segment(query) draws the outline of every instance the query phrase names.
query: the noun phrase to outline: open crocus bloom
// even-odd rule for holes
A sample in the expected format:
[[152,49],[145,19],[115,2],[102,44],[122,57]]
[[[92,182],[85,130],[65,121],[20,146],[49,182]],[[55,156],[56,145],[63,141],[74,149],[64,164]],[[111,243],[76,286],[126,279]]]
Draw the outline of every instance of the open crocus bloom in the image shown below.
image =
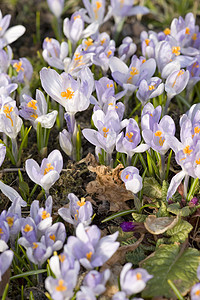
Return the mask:
[[125,183],[126,189],[131,191],[131,192],[135,194],[141,190],[142,188],[142,178],[139,174],[139,170],[136,168],[132,166],[129,166],[122,171],[121,176],[122,181]]
[[63,165],[63,159],[61,154],[59,150],[55,150],[50,153],[48,157],[42,160],[41,168],[35,160],[31,159],[26,160],[25,167],[27,173],[31,180],[36,183],[43,187],[46,193],[48,193],[50,188],[59,178]]

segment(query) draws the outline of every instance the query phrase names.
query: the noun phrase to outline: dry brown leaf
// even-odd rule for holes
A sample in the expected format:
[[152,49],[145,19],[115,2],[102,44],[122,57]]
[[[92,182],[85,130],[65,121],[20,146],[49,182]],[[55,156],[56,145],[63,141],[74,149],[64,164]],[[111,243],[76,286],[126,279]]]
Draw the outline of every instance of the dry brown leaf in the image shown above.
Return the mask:
[[86,188],[87,193],[91,195],[96,194],[96,198],[101,201],[105,201],[105,200],[110,202],[110,210],[114,212],[121,210],[129,209],[128,205],[124,202],[134,198],[131,192],[126,190],[125,186],[121,179],[120,174],[123,168],[125,167],[121,164],[114,169],[109,168],[111,167],[102,166],[104,165],[94,167],[89,165],[88,168],[91,172],[95,172],[97,175],[96,180],[89,182]]
[[173,228],[176,224],[178,221],[178,216],[176,217],[160,217],[158,218],[154,215],[149,215],[146,219],[144,223],[145,228],[152,234],[158,235],[163,233],[169,229]]

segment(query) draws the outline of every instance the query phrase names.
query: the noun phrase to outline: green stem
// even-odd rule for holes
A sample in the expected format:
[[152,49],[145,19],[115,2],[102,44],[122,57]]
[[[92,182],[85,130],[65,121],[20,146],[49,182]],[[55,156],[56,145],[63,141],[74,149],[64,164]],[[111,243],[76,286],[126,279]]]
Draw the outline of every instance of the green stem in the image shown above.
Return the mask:
[[194,194],[195,189],[199,181],[199,178],[196,178],[193,182],[187,195],[187,199],[189,202]]
[[175,294],[178,300],[184,300],[184,299],[181,294],[172,281],[168,279],[167,281],[171,288]]

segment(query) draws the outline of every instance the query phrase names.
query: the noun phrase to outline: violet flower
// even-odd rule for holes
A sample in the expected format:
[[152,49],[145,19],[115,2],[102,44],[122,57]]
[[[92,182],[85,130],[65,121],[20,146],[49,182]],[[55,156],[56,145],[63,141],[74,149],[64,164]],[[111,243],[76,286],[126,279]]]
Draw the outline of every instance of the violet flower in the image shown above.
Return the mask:
[[92,221],[91,218],[93,214],[92,204],[88,201],[85,201],[85,198],[81,198],[81,200],[79,200],[73,193],[69,193],[71,194],[68,194],[68,199],[70,200],[69,204],[69,208],[63,207],[58,210],[58,214],[67,222],[74,225],[75,228],[79,223],[83,223],[84,226],[86,226],[90,225],[91,221]]
[[5,97],[9,96],[12,92],[16,90],[18,86],[16,83],[11,83],[10,77],[7,74],[3,73],[1,74],[0,75],[0,99],[3,95]]
[[139,170],[135,167],[131,166],[124,168],[121,174],[121,178],[122,180],[125,184],[126,189],[131,191],[134,194],[138,193],[142,188],[142,178],[139,174]]
[[0,219],[0,252],[3,252],[8,249],[8,247],[7,243],[10,237],[10,232],[8,223],[1,218]]
[[1,255],[0,253],[0,281],[2,281],[2,277],[7,270],[10,266],[12,262],[14,254],[13,251],[9,250],[6,250],[8,251],[4,251]]
[[42,236],[41,241],[42,243],[46,245],[47,249],[49,247],[51,247],[53,251],[57,251],[61,249],[62,248],[66,238],[66,232],[64,224],[60,222],[57,222],[47,229],[44,236]]
[[44,40],[43,45],[43,51],[42,53],[43,57],[51,67],[54,67],[58,69],[64,70],[65,66],[65,60],[68,54],[68,45],[66,42],[62,42],[61,44],[55,39],[46,37]]
[[64,0],[47,0],[47,1],[49,8],[51,11],[56,17],[56,18],[60,18],[61,15],[64,7]]
[[60,146],[65,153],[72,159],[73,157],[73,150],[72,137],[72,133],[69,132],[65,129],[63,129],[62,132],[59,133],[59,142]]
[[56,119],[58,112],[55,110],[49,113],[47,113],[47,103],[43,93],[39,90],[37,88],[36,93],[36,98],[34,99],[28,95],[24,94],[22,96],[21,107],[20,105],[21,109],[19,112],[20,116],[21,116],[26,120],[30,120],[35,130],[36,128],[37,130],[37,124],[40,123],[42,128],[43,127],[49,129],[53,127],[56,120]]
[[162,111],[162,107],[161,106],[157,106],[155,109],[154,107],[151,103],[147,103],[143,108],[141,118],[141,126],[142,130],[147,129],[153,130],[153,128],[154,124],[159,122],[161,115]]
[[148,274],[148,273],[145,269],[139,268],[132,270],[131,271],[132,264],[130,263],[126,263],[128,264],[125,264],[120,274],[120,282],[121,290],[125,292],[127,296],[129,296],[133,294],[136,294],[140,292],[145,288],[147,281],[151,279],[153,276]]
[[122,44],[119,46],[118,50],[119,58],[123,61],[125,62],[136,52],[137,48],[136,44],[134,43],[133,42],[132,38],[128,36],[126,37],[122,40]]
[[134,222],[130,221],[131,222],[122,222],[120,225],[121,229],[122,227],[123,232],[131,232],[135,230],[136,224],[135,226]]
[[26,83],[24,84],[29,85],[29,83],[31,80],[33,72],[33,68],[29,60],[24,57],[17,60],[12,60],[12,64],[14,69],[15,69],[17,73],[17,78],[13,77],[13,81],[14,80],[20,83]]
[[198,284],[195,284],[192,288],[190,293],[191,299],[192,300],[199,300],[200,298],[200,283],[196,283]]
[[50,153],[48,157],[42,160],[41,168],[35,160],[31,159],[26,160],[25,167],[27,173],[31,180],[36,183],[43,187],[46,193],[48,194],[49,192],[50,187],[58,180],[63,166],[63,159],[61,154],[59,150],[55,150]]
[[32,247],[28,247],[26,251],[27,256],[31,262],[32,262],[40,267],[41,267],[44,262],[52,255],[52,248],[50,247],[46,247],[45,244],[44,244],[40,242],[33,242],[33,246]]
[[74,256],[86,269],[92,269],[95,267],[101,266],[115,253],[119,246],[119,242],[116,242],[117,237],[119,232],[115,232],[114,234],[101,238],[101,232],[99,228],[95,225],[85,228],[81,222],[77,227],[76,232],[76,237],[72,236],[68,237],[67,243],[64,248],[64,251],[69,254]]
[[143,107],[147,102],[148,100],[158,96],[162,94],[164,90],[164,84],[160,78],[156,77],[152,77],[152,78],[148,80],[148,81],[144,79],[140,82],[138,90],[136,94],[136,96],[141,102]]
[[109,269],[104,270],[106,271],[101,272],[101,273],[95,270],[91,270],[85,277],[83,281],[83,283],[84,287],[88,287],[93,293],[96,296],[98,296],[102,294],[106,291],[106,286],[105,288],[106,283],[110,277],[110,273],[111,273]]

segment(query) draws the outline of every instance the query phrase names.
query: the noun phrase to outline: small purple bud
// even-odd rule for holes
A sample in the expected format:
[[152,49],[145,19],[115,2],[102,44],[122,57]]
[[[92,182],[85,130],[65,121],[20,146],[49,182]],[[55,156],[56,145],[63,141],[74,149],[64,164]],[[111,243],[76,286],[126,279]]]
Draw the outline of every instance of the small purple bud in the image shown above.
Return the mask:
[[197,197],[193,197],[189,203],[189,206],[193,206],[191,207],[198,205],[199,199]]
[[122,222],[120,225],[120,226],[124,232],[129,232],[134,231],[134,230],[136,226],[133,222]]

